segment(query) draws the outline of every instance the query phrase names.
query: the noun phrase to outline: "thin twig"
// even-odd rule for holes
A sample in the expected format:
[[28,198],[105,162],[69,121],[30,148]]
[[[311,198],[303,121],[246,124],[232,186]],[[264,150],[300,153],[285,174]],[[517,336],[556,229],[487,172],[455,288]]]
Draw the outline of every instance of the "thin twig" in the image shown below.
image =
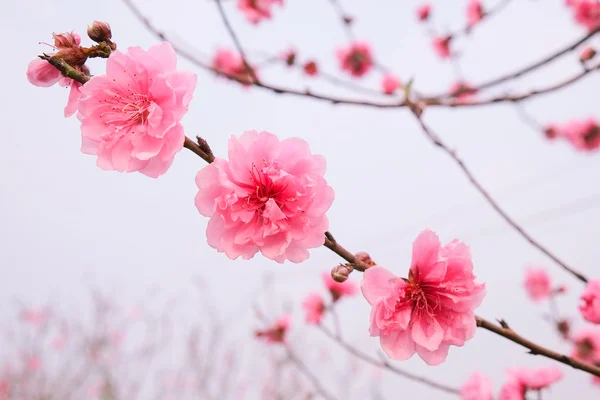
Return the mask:
[[327,400],[335,400],[335,397],[333,396],[325,390],[317,376],[315,376],[308,366],[295,354],[289,346],[286,346],[286,352],[289,359],[293,364],[295,364],[299,372],[301,372],[310,382],[318,393],[322,396]]
[[355,40],[355,36],[353,31],[351,25],[353,21],[351,17],[346,13],[341,5],[339,0],[329,0],[337,14],[341,24],[349,41],[353,42]]
[[411,109],[423,132],[432,143],[437,146],[450,156],[463,172],[470,182],[500,216],[515,230],[526,240],[533,246],[543,253],[568,272],[575,276],[575,277],[586,284],[587,278],[583,275],[575,270],[560,259],[548,249],[538,242],[504,210],[474,176],[470,170],[461,159],[457,156],[456,152],[450,149],[424,122],[421,117],[422,110],[415,105]]
[[600,367],[585,363],[571,357],[564,355],[543,347],[526,339],[519,335],[510,328],[496,325],[478,316],[476,316],[477,326],[486,330],[490,331],[506,338],[530,350],[530,353],[534,355],[541,355],[548,358],[553,359],[559,362],[570,366],[576,369],[584,371],[596,376],[600,378]]
[[442,384],[431,380],[427,378],[416,375],[398,368],[384,360],[382,361],[376,359],[360,351],[349,344],[338,338],[331,332],[321,325],[317,327],[326,335],[354,356],[370,364],[387,370],[392,373],[414,381],[416,381],[425,385],[444,392],[458,395],[460,393],[459,389]]

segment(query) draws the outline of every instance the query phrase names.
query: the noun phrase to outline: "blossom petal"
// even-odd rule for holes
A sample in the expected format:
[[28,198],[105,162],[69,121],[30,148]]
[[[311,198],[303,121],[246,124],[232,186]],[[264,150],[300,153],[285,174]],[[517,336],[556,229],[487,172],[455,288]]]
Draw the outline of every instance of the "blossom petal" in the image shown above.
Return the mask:
[[380,335],[380,343],[385,353],[391,358],[397,360],[409,360],[415,352],[415,342],[411,339],[409,331],[405,330],[393,330],[389,333]]
[[376,304],[378,300],[389,295],[394,288],[394,283],[398,278],[385,268],[378,266],[372,266],[365,271],[361,283],[361,290],[366,300],[372,305]]

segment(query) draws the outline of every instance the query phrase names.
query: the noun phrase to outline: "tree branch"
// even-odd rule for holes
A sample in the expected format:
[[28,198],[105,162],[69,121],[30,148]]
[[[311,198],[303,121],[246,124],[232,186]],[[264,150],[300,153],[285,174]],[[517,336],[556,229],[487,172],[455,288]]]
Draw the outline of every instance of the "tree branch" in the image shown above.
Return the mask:
[[584,283],[588,281],[586,277],[572,268],[545,247],[538,242],[503,209],[475,177],[471,171],[457,155],[455,151],[451,150],[423,121],[421,117],[422,109],[415,104],[410,107],[423,132],[430,141],[441,149],[452,158],[475,188],[501,217],[516,231],[533,246],[543,253],[568,272]]
[[600,377],[600,367],[585,363],[575,359],[543,347],[526,339],[519,335],[507,326],[503,327],[492,323],[476,315],[477,326],[501,336],[530,350],[530,354],[537,355],[541,355],[548,358],[553,359],[559,362],[570,366],[575,369],[582,370],[598,377]]

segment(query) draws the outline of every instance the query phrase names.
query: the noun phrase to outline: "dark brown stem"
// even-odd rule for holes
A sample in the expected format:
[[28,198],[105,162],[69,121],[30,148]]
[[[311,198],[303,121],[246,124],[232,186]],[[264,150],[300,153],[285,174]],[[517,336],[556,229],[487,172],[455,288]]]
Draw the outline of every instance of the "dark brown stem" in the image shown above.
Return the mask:
[[214,155],[212,153],[208,153],[203,150],[199,145],[189,138],[185,136],[184,147],[186,148],[194,153],[204,160],[208,163],[212,163],[215,159]]
[[423,132],[432,143],[444,151],[447,155],[451,157],[478,192],[482,195],[494,210],[516,231],[533,246],[543,253],[561,267],[581,281],[587,283],[587,278],[568,265],[549,250],[538,242],[503,209],[474,176],[470,170],[461,159],[457,156],[456,152],[450,149],[424,122],[421,117],[421,113],[422,109],[416,105],[412,105],[411,109]]
[[358,350],[335,335],[322,325],[318,325],[318,328],[327,336],[337,343],[343,348],[356,357],[372,365],[385,369],[394,374],[421,383],[425,385],[444,392],[457,395],[460,394],[459,389],[445,385],[411,373],[396,367],[385,360],[378,360]]
[[501,336],[530,350],[530,353],[534,355],[541,355],[548,358],[553,359],[559,362],[570,366],[576,369],[584,371],[596,376],[600,378],[600,367],[588,364],[580,361],[568,356],[564,355],[543,347],[526,339],[519,335],[510,328],[496,325],[478,316],[476,318],[477,326]]
[[369,268],[369,265],[361,261],[355,257],[352,253],[347,250],[336,241],[335,242],[329,239],[330,238],[325,238],[324,246],[328,248],[350,263],[353,264],[353,268],[357,270],[362,272]]

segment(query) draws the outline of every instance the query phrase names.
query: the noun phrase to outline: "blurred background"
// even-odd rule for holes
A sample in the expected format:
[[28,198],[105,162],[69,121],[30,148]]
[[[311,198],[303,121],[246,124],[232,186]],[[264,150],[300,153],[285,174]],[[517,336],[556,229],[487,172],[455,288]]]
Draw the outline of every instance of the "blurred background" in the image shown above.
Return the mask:
[[[1,105],[3,128],[0,150],[0,323],[6,338],[0,342],[0,370],[21,362],[13,353],[36,343],[37,325],[22,310],[47,310],[75,321],[90,335],[106,326],[135,326],[125,332],[123,356],[145,365],[144,356],[131,352],[148,337],[148,321],[169,316],[169,347],[138,380],[148,386],[127,397],[124,393],[103,399],[268,398],[261,389],[270,378],[281,385],[282,399],[311,394],[311,383],[291,366],[286,376],[273,378],[285,351],[256,341],[253,331],[264,326],[254,309],[258,306],[270,322],[285,312],[291,312],[290,345],[336,399],[419,398],[457,398],[357,361],[318,330],[305,324],[300,303],[309,291],[323,291],[320,275],[342,261],[326,248],[314,249],[308,262],[278,264],[262,257],[233,261],[206,245],[206,219],[198,214],[193,201],[197,190],[193,177],[205,163],[190,152],[181,151],[168,173],[155,181],[142,175],[100,171],[92,157],[81,153],[78,119],[62,117],[68,89],[33,87],[25,78],[27,63],[47,48],[37,42],[51,42],[51,33],[75,30],[83,35],[92,20],[108,20],[119,49],[138,45],[146,48],[160,40],[147,30],[121,1],[4,0],[0,20],[4,57],[0,67],[5,80]],[[256,87],[246,89],[180,59],[178,67],[198,72],[198,84],[189,112],[183,121],[187,136],[206,138],[217,156],[225,156],[228,137],[253,129],[308,140],[312,151],[327,157],[327,179],[337,195],[329,214],[331,232],[348,250],[369,252],[375,261],[402,276],[409,269],[412,240],[425,227],[436,231],[444,242],[458,238],[471,246],[477,277],[487,284],[488,294],[477,313],[489,319],[504,318],[511,327],[546,346],[566,352],[571,350],[547,320],[548,305],[530,303],[523,288],[524,265],[544,266],[557,284],[566,284],[567,292],[559,301],[561,316],[570,317],[574,331],[584,326],[575,306],[582,286],[505,224],[471,185],[449,157],[430,144],[407,109],[376,109],[339,105],[273,93]],[[567,142],[550,142],[510,103],[482,107],[426,109],[423,118],[457,152],[499,203],[541,242],[588,277],[598,275],[600,224],[599,160],[596,154],[576,152]],[[376,59],[421,93],[444,93],[460,76],[474,85],[531,63],[585,35],[562,0],[514,2],[452,44],[459,55],[458,62],[443,61],[432,51],[430,30],[416,20],[417,0],[342,1],[357,38],[371,43]],[[253,27],[229,0],[223,4],[250,57],[296,48],[300,60],[316,59],[321,70],[341,77],[334,50],[348,41],[334,8],[327,0],[286,1],[282,8],[275,7],[273,19]],[[458,387],[475,369],[492,378],[498,390],[507,367],[553,365],[554,361],[528,355],[525,350],[485,330],[461,348],[452,348],[446,362],[434,368],[426,365],[417,357],[394,366]],[[137,0],[137,7],[171,39],[208,60],[218,47],[234,48],[212,0]],[[525,112],[541,124],[598,116],[596,73],[564,89],[523,103]],[[201,369],[185,363],[190,329],[202,330],[200,358],[228,376],[227,353],[238,365],[224,395],[217,386],[204,395],[180,394],[171,386]],[[337,308],[346,341],[378,359],[379,341],[368,334],[369,306],[361,296],[345,299]],[[258,70],[265,82],[350,97],[359,95],[279,63]],[[522,79],[508,82],[495,93],[520,92],[558,82],[581,70],[577,51]],[[597,399],[600,389],[591,385],[589,376],[561,365],[567,377],[544,395],[544,399],[563,399],[576,392],[581,399]],[[85,381],[74,399],[101,398],[108,392],[93,389],[107,380],[131,383],[138,368],[117,359],[97,379]],[[440,34],[465,27],[465,0],[433,3],[432,25]],[[98,299],[108,299],[118,310],[98,323]],[[356,83],[378,90],[381,72],[375,71]],[[47,363],[41,367],[46,383],[61,376],[60,368]],[[130,312],[143,308],[143,326],[136,328]],[[71,360],[54,349],[39,360]],[[92,73],[102,73],[104,60],[91,60]],[[213,335],[220,344],[216,354],[208,353]],[[149,341],[160,348],[160,334]],[[161,393],[147,388],[161,385]]]

